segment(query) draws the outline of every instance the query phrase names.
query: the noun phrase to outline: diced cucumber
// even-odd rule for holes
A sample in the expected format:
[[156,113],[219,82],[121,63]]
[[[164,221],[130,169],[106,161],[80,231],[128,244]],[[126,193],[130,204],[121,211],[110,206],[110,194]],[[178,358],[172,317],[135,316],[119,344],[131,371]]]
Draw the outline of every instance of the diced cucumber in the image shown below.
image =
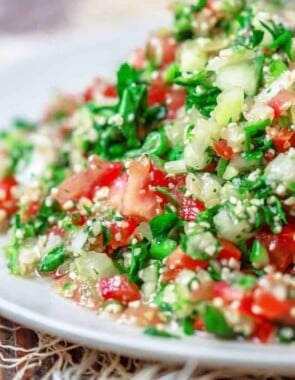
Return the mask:
[[242,110],[244,103],[244,90],[240,87],[231,87],[233,88],[225,89],[217,98],[217,105],[214,111],[213,110],[213,115],[217,122],[218,126],[224,127],[231,122],[235,122],[239,120]]
[[178,318],[184,318],[190,315],[194,309],[194,305],[190,299],[190,292],[188,286],[182,284],[174,283],[175,284],[170,284],[165,287],[163,291],[163,295],[162,298],[163,302],[171,308]]
[[243,60],[239,62],[226,65],[220,68],[217,72],[216,85],[223,90],[232,89],[232,87],[240,87],[249,96],[253,96],[256,94],[261,81],[261,74],[263,63],[263,57],[259,56],[251,60]]
[[102,253],[92,252],[88,252],[75,260],[75,267],[77,271],[79,277],[85,280],[97,280],[101,278],[116,275],[118,272],[113,263],[113,262],[106,254]]
[[281,184],[286,187],[290,184],[295,182],[295,173],[294,169],[295,161],[295,150],[291,148],[288,152],[279,154],[276,158],[269,163],[265,170],[266,183],[276,185]]
[[249,239],[251,236],[253,227],[250,223],[248,219],[244,218],[237,218],[230,210],[224,207],[213,217],[214,224],[219,236],[226,239],[230,241],[236,242],[242,239]]
[[154,293],[155,294],[157,287],[158,280],[159,274],[159,268],[157,264],[153,264],[143,269],[140,273],[140,278],[142,279],[143,283],[141,288],[144,296],[145,301],[146,300],[150,300],[150,299]]
[[179,62],[180,70],[182,71],[186,71],[190,72],[194,71],[198,71],[204,68],[207,62],[207,58],[206,54],[202,51],[196,42],[197,41],[188,41],[183,44],[180,50],[179,55]]

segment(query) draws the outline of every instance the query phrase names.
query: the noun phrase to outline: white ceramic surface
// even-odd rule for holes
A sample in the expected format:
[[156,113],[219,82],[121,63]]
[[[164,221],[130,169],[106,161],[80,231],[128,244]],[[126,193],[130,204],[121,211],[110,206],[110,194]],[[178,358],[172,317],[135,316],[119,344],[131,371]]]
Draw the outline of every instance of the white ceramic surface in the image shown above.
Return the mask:
[[[214,367],[219,366],[269,370],[295,373],[295,347],[274,345],[266,346],[241,342],[224,342],[198,337],[188,337],[181,340],[153,338],[143,335],[140,329],[128,326],[123,326],[107,319],[103,319],[96,314],[59,297],[50,287],[48,281],[18,278],[8,275],[4,256],[1,252],[0,257],[0,314],[32,328],[63,337],[68,340],[92,347],[140,357],[181,362],[192,362]],[[95,36],[68,41],[50,47],[29,60],[6,67],[0,68],[0,124],[5,125],[13,115],[27,115],[32,117],[39,114],[47,100],[56,89],[75,90],[86,84],[95,75],[112,75],[117,65],[133,47],[139,45],[144,39],[148,27],[142,27],[139,31],[137,25],[129,25],[128,29],[120,27],[107,31],[105,35]]]

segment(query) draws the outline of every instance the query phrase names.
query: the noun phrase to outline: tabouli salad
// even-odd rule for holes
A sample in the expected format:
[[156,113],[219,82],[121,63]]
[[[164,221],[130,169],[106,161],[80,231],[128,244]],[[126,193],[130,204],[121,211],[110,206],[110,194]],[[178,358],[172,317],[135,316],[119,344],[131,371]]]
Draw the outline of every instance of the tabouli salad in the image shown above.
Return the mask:
[[97,79],[80,95],[60,95],[47,109],[39,125],[18,118],[11,128],[1,133],[0,217],[3,229],[9,225],[10,243],[5,247],[10,273],[22,276],[49,276],[58,292],[86,307],[110,314],[116,318],[143,326],[147,334],[169,337],[199,332],[210,333],[222,338],[268,342],[292,342],[295,338],[295,68],[295,36],[290,25],[276,15],[259,10],[259,4],[241,0],[197,0],[174,3],[174,23],[171,30],[160,30],[151,36],[146,46],[135,51],[127,62],[119,67],[115,84]]

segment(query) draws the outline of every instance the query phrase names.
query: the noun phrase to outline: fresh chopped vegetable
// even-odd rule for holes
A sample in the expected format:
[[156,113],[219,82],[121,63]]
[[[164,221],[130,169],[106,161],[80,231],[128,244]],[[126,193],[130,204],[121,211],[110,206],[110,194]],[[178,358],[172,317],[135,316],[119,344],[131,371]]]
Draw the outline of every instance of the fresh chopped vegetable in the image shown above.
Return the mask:
[[262,10],[260,1],[224,0],[175,1],[173,27],[153,33],[145,46],[137,49],[127,62],[120,65],[114,84],[97,77],[82,93],[61,96],[54,101],[38,123],[17,119],[9,129],[0,134],[0,222],[2,231],[9,230],[10,241],[5,250],[9,270],[13,275],[50,277],[60,294],[86,307],[115,314],[117,318],[145,327],[145,334],[166,338],[174,338],[206,332],[222,339],[251,340],[257,342],[294,342],[295,314],[295,128],[295,107],[294,32],[287,20],[278,21],[277,15]]

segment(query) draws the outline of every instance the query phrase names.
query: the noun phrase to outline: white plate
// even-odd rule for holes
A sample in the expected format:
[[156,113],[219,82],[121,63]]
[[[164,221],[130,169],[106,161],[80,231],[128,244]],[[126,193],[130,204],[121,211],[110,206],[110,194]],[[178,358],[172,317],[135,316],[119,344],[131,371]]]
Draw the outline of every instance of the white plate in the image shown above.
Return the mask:
[[[95,348],[112,351],[127,355],[161,360],[182,362],[189,361],[209,366],[242,367],[295,373],[295,347],[272,345],[266,346],[241,342],[226,342],[198,337],[188,337],[181,340],[153,338],[143,335],[140,329],[128,326],[123,326],[110,320],[103,319],[93,312],[84,309],[60,297],[50,288],[50,284],[44,280],[23,279],[11,276],[7,273],[5,258],[0,254],[0,311],[1,315],[33,328],[76,342]],[[111,75],[118,64],[134,46],[140,45],[146,31],[146,26],[139,29],[130,25],[128,30],[119,28],[108,31],[102,36],[78,41],[53,47],[46,53],[42,53],[27,61],[0,69],[0,116],[4,125],[12,115],[37,115],[54,90],[58,88],[69,90],[79,89],[95,75]]]

